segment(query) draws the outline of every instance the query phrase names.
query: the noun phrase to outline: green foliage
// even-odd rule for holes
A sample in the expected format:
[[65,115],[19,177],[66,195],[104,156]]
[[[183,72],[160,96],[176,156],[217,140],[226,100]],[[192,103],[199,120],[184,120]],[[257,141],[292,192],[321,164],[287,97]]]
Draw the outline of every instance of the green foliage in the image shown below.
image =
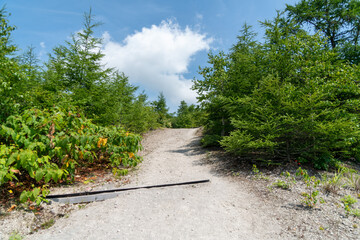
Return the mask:
[[290,187],[291,185],[283,180],[277,180],[276,182],[272,184],[274,186],[278,188],[284,189],[285,190],[290,189]]
[[205,135],[201,140],[201,143],[203,147],[217,147],[219,146],[219,142],[221,139],[222,138],[218,135],[207,135],[209,134]]
[[50,58],[48,65],[47,63],[48,71],[47,80],[52,81],[59,90],[66,91],[71,91],[74,99],[75,103],[84,107],[89,107],[90,103],[90,99],[86,98],[86,92],[91,90],[97,82],[104,81],[108,76],[112,69],[104,69],[100,62],[104,55],[100,50],[101,38],[93,37],[94,29],[101,24],[97,23],[93,23],[93,16],[90,9],[89,13],[84,14],[84,28],[80,31],[72,35],[71,41],[66,41],[66,45],[61,45],[53,49],[54,54],[49,56]]
[[157,115],[157,120],[158,124],[162,127],[171,127],[171,117],[169,113],[168,114],[169,109],[167,107],[166,100],[162,92],[158,95],[158,100],[152,102],[152,104]]
[[220,53],[216,56],[209,54],[209,61],[212,66],[201,69],[204,80],[195,80],[194,89],[199,93],[199,99],[204,106],[207,118],[205,128],[207,134],[221,136],[220,144],[228,151],[238,155],[253,155],[258,158],[283,162],[298,159],[303,163],[307,162],[318,168],[326,169],[338,160],[351,158],[359,160],[359,142],[360,132],[358,128],[360,93],[360,89],[358,85],[359,71],[358,66],[348,64],[339,60],[337,53],[325,47],[326,40],[319,34],[311,35],[300,28],[295,21],[287,18],[280,14],[272,21],[263,22],[266,31],[264,43],[254,41],[254,36],[249,27],[245,25],[237,44],[232,48],[229,54]]
[[115,108],[111,108],[119,102],[115,101],[108,101],[111,96],[116,96],[113,91],[120,91],[118,94],[122,95],[124,86],[128,83],[124,76],[113,71],[112,69],[106,68],[100,63],[104,56],[100,48],[102,39],[94,36],[94,29],[101,24],[93,22],[93,16],[91,12],[84,14],[84,28],[80,31],[72,35],[71,41],[66,41],[65,45],[61,45],[53,49],[54,53],[49,55],[49,60],[46,65],[47,69],[45,76],[45,86],[55,93],[64,93],[70,103],[63,104],[64,108],[68,104],[81,108],[89,118],[93,118],[97,122],[106,124],[110,121],[114,119],[111,114]]
[[358,201],[350,195],[348,195],[344,197],[345,198],[340,199],[343,204],[350,207]]
[[[101,127],[92,123],[80,114],[70,111],[66,111],[58,108],[54,108],[49,110],[40,110],[36,109],[26,110],[23,114],[19,115],[10,116],[0,129],[0,186],[5,185],[11,181],[15,182],[30,181],[37,185],[50,182],[57,182],[60,180],[68,181],[74,178],[75,170],[78,167],[87,166],[105,161],[112,167],[117,168],[126,168],[136,166],[141,159],[136,153],[141,149],[140,141],[142,137],[130,133],[119,127]],[[34,190],[22,193],[20,197],[22,202],[28,199],[37,202],[41,200],[37,196],[41,193],[40,188],[35,188]]]
[[[51,227],[55,224],[55,221],[52,217],[51,219],[41,224],[40,227],[43,229],[47,229]],[[81,206],[80,204],[79,207]]]
[[94,123],[104,126],[115,125],[121,125],[134,132],[142,133],[159,126],[153,123],[157,120],[162,123],[160,125],[168,124],[167,116],[163,111],[158,109],[154,110],[146,101],[146,97],[143,93],[135,97],[135,93],[138,88],[129,84],[128,78],[122,73],[102,65],[104,55],[101,51],[101,47],[102,39],[94,36],[94,29],[101,24],[94,22],[93,16],[90,12],[84,16],[84,29],[73,35],[70,41],[66,41],[64,45],[59,46],[54,49],[47,64],[47,70],[44,75],[45,80],[43,88],[47,90],[48,95],[43,94],[39,96],[45,107],[51,107],[54,102],[59,106],[59,101],[56,96],[60,96],[61,100],[60,106],[65,108],[75,106],[81,109],[87,117],[92,119]]
[[272,186],[286,190],[291,188],[292,185],[296,183],[296,181],[294,177],[287,171],[286,172],[282,172],[281,175],[282,176],[284,177],[284,180],[282,180],[278,179],[275,183],[272,184]]
[[113,171],[114,176],[118,177],[125,176],[128,174],[128,169],[120,169],[114,168]]
[[34,202],[38,205],[40,205],[41,202],[48,202],[48,200],[44,198],[48,195],[49,191],[45,189],[40,189],[42,188],[38,187],[30,191],[28,191],[24,190],[21,194],[19,199],[21,203],[25,203],[29,201]]
[[150,104],[147,100],[147,96],[144,94],[140,94],[133,102],[126,111],[121,117],[120,123],[124,125],[128,129],[133,132],[138,133],[143,133],[150,130],[159,128],[161,126],[158,122],[158,115]]
[[265,177],[263,173],[259,170],[255,164],[253,164],[252,171],[253,175],[254,173],[254,178],[257,180],[263,180],[267,181],[270,179],[267,177]]
[[207,67],[201,68],[199,73],[203,76],[204,80],[194,80],[192,89],[197,91],[198,95],[198,99],[201,103],[203,108],[207,113],[207,117],[205,121],[205,131],[207,135],[214,135],[223,136],[229,132],[230,125],[229,122],[229,117],[224,108],[219,96],[226,95],[228,90],[232,90],[226,85],[231,81],[227,81],[228,74],[227,74],[226,70],[228,67],[229,62],[224,53],[220,52],[218,55],[214,55],[211,51],[208,55],[209,57],[208,63],[212,65],[212,67]]
[[355,209],[353,208],[353,204],[357,203],[357,200],[350,195],[348,195],[344,197],[339,200],[343,203],[345,211],[347,215],[352,215],[358,217],[360,217],[360,211],[359,209]]
[[[21,67],[24,71],[29,83],[31,83],[31,85],[40,84],[41,74],[41,70],[40,61],[37,57],[34,46],[30,46],[18,57],[18,61]],[[31,86],[29,87],[33,87],[35,86]]]
[[91,107],[84,113],[96,123],[105,126],[122,124],[124,126],[128,126],[126,115],[131,114],[130,110],[134,104],[135,98],[134,94],[137,88],[129,84],[129,80],[125,75],[121,73],[115,72],[111,76],[108,81],[104,81],[100,83],[96,83],[92,90],[87,91],[87,96],[91,102]]
[[47,109],[57,106],[63,108],[79,109],[88,118],[92,119],[93,123],[105,126],[121,126],[137,133],[142,133],[163,125],[158,123],[162,120],[167,127],[170,123],[170,118],[168,114],[163,119],[150,103],[146,101],[145,93],[136,96],[137,87],[130,85],[127,77],[122,73],[114,69],[107,68],[102,64],[104,55],[101,50],[102,38],[94,36],[94,31],[100,24],[94,21],[94,17],[90,11],[84,14],[84,26],[82,30],[72,35],[71,39],[53,49],[45,66],[41,66],[36,56],[34,47],[30,46],[27,50],[17,57],[12,58],[17,49],[10,41],[11,34],[15,28],[9,24],[7,19],[8,15],[3,7],[0,11],[1,26],[0,31],[0,110],[0,123],[4,123],[9,116],[15,114],[21,114],[24,110],[32,108]]
[[308,192],[306,192],[302,193],[303,198],[303,202],[306,206],[311,208],[315,207],[319,200],[320,200],[320,204],[324,202],[322,198],[318,198],[319,192],[317,188],[321,182],[321,181],[314,176],[310,176],[306,170],[300,168],[296,171],[296,176],[301,176],[304,181],[307,187]]
[[6,119],[7,117],[19,110],[19,103],[22,99],[24,97],[18,89],[21,88],[22,82],[25,78],[16,60],[10,56],[16,51],[16,46],[11,43],[11,34],[15,29],[15,27],[10,25],[7,19],[8,15],[4,7],[0,9],[0,110],[0,123]]
[[339,170],[336,172],[335,172],[333,176],[330,176],[326,173],[322,174],[321,177],[321,183],[322,187],[327,193],[331,192],[332,193],[337,193],[337,192],[341,186],[343,181],[343,175],[344,177],[343,171]]
[[357,47],[360,31],[359,19],[360,13],[360,3],[356,0],[302,0],[293,6],[287,4],[286,10],[289,16],[296,20],[299,24],[308,24],[312,26],[315,31],[321,31],[324,36],[326,36],[330,46],[334,49],[338,46],[348,42]]
[[94,164],[111,166],[117,173],[124,174],[141,160],[137,153],[141,147],[140,143],[141,137],[128,131],[140,133],[163,126],[170,126],[170,116],[167,112],[166,102],[163,108],[160,101],[154,106],[147,102],[147,97],[144,93],[136,96],[137,87],[130,85],[127,77],[122,73],[102,65],[104,55],[101,51],[102,39],[94,36],[94,30],[100,24],[95,22],[91,12],[84,14],[84,26],[82,30],[72,35],[71,39],[62,45],[55,47],[49,57],[49,61],[43,66],[36,57],[34,46],[30,46],[25,52],[14,58],[17,48],[11,41],[11,33],[16,29],[8,23],[6,11],[3,7],[0,11],[0,174],[0,190],[4,193],[19,197],[22,203],[30,201],[39,204],[48,193],[47,184],[62,182],[70,182],[74,179],[76,168],[90,167]]
[[9,236],[9,240],[22,240],[23,238],[23,236],[16,232],[14,232]]
[[358,192],[360,191],[360,177],[359,173],[354,170],[348,170],[348,171],[344,173],[346,185]]
[[202,126],[203,118],[204,118],[204,114],[202,110],[199,106],[196,106],[193,104],[189,106],[188,105],[185,101],[181,101],[176,114],[176,117],[173,118],[172,123],[172,127],[177,128],[193,128]]

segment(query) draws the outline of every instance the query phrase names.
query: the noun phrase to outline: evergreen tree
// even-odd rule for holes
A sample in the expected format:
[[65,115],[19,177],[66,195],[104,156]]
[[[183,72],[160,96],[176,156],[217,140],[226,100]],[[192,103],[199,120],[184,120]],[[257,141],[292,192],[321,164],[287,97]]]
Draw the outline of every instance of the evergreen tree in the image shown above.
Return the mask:
[[143,133],[150,130],[155,129],[160,127],[160,124],[158,122],[158,114],[154,111],[154,107],[147,100],[147,94],[143,93],[136,97],[136,98],[123,116],[122,123],[130,130],[137,133]]
[[29,81],[33,83],[37,83],[40,82],[41,76],[40,77],[41,73],[40,61],[37,56],[35,52],[35,47],[33,46],[29,46],[23,54],[22,54],[17,58],[19,59],[19,63],[24,70],[27,77]]
[[[274,20],[264,22],[266,33],[264,43],[257,43],[250,38],[248,32],[245,28],[237,43],[227,55],[222,54],[216,57],[227,61],[226,68],[218,68],[218,64],[213,64],[203,72],[204,81],[197,80],[195,86],[200,95],[200,99],[210,117],[221,109],[227,113],[232,128],[229,135],[220,138],[219,134],[206,136],[203,141],[206,144],[222,139],[220,143],[227,151],[240,155],[255,155],[255,159],[262,159],[268,161],[290,161],[297,159],[303,162],[308,162],[319,168],[326,168],[335,161],[349,158],[360,159],[359,150],[360,133],[358,129],[360,94],[360,87],[355,83],[359,81],[359,70],[357,66],[347,64],[339,60],[337,52],[325,47],[326,41],[321,34],[312,35],[301,29],[293,19],[288,19],[280,13]],[[207,125],[208,128],[219,129],[214,125]],[[217,59],[210,55],[210,61]],[[223,70],[222,79],[218,77]],[[212,109],[208,106],[219,106]]]
[[307,24],[313,27],[314,31],[319,31],[328,39],[328,45],[333,49],[338,49],[338,51],[342,53],[342,57],[349,60],[353,63],[359,63],[359,48],[360,26],[360,2],[357,0],[301,0],[300,2],[294,5],[287,5],[286,10],[289,16],[301,24]]
[[203,107],[209,112],[208,119],[205,124],[205,129],[209,135],[220,136],[224,136],[229,132],[231,128],[228,115],[224,108],[222,101],[222,96],[227,95],[229,89],[229,84],[232,84],[228,80],[229,59],[222,51],[218,55],[214,55],[211,51],[208,55],[209,57],[208,63],[212,65],[209,67],[200,68],[199,73],[203,76],[203,80],[193,80],[194,84],[192,89],[197,91],[198,95],[197,99],[201,102]]
[[216,55],[210,52],[208,56],[209,58],[208,62],[211,66],[200,68],[199,73],[203,76],[203,80],[194,80],[193,90],[196,90],[198,94],[198,100],[207,113],[207,117],[204,122],[205,126],[205,131],[208,135],[205,140],[206,145],[218,145],[218,141],[220,137],[228,135],[233,129],[230,121],[231,113],[226,108],[226,103],[225,99],[248,93],[254,88],[261,77],[262,72],[261,65],[262,57],[261,52],[261,48],[255,39],[256,35],[251,29],[251,27],[245,24],[240,32],[241,34],[238,38],[237,44],[233,46],[231,53],[227,54],[220,52]]
[[88,117],[94,117],[94,112],[96,112],[96,106],[94,106],[93,95],[99,95],[99,85],[104,82],[110,81],[113,70],[109,68],[106,68],[100,63],[104,55],[100,50],[102,38],[94,37],[94,30],[100,23],[93,23],[93,16],[90,9],[90,12],[84,14],[84,29],[72,35],[71,41],[66,41],[65,45],[61,45],[53,49],[54,53],[48,57],[50,57],[47,67],[48,68],[46,76],[49,85],[53,87],[55,91],[59,91],[63,93],[67,93],[71,98],[72,103],[84,110]]
[[47,91],[44,87],[43,74],[43,70],[40,64],[40,60],[35,52],[35,47],[29,46],[22,54],[17,57],[19,63],[21,68],[26,76],[26,81],[24,81],[23,88],[22,90],[26,96],[26,101],[22,102],[23,109],[27,109],[36,107],[37,108],[44,108],[49,107],[53,105],[55,101],[49,99],[53,99],[52,93]]
[[157,114],[158,115],[157,120],[161,127],[171,127],[170,117],[171,117],[169,113],[168,112],[169,110],[166,103],[166,100],[162,92],[160,92],[160,93],[158,96],[158,100],[154,101],[153,102],[152,104],[154,108],[154,110]]
[[24,82],[26,77],[21,70],[19,65],[16,60],[13,56],[17,49],[15,45],[11,41],[11,34],[15,29],[15,27],[10,25],[8,19],[8,15],[4,7],[0,9],[0,110],[0,123],[5,121],[7,117],[19,110],[20,104],[23,100],[24,96],[21,91],[23,82]]
[[190,128],[199,127],[202,125],[203,117],[203,113],[201,109],[193,104],[189,105],[184,101],[181,101],[176,113],[176,117],[173,118],[172,123],[172,127],[177,128]]

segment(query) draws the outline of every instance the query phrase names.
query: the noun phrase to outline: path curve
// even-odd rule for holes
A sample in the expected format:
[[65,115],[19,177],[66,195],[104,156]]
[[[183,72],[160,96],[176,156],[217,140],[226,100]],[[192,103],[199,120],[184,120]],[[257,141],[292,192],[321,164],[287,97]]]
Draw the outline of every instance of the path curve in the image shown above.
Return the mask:
[[204,164],[206,153],[199,145],[198,129],[162,129],[148,134],[144,143],[144,160],[137,171],[133,174],[131,183],[125,187],[181,182],[205,179],[210,179],[210,183],[154,189],[143,189],[135,191],[124,192],[116,198],[90,204],[85,207],[74,212],[67,218],[60,219],[50,228],[28,236],[27,239],[135,239],[274,239],[278,239],[281,229],[276,220],[271,218],[267,213],[268,209],[262,200],[250,193],[240,184],[226,177],[218,175],[211,170],[211,166]]

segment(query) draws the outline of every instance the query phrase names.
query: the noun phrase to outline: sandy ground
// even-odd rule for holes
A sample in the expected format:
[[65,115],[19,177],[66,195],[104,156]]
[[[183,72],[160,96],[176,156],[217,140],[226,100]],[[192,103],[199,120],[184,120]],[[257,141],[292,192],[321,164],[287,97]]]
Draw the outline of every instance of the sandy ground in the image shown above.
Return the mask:
[[137,171],[131,175],[132,181],[128,186],[136,186],[171,183],[206,179],[210,179],[209,183],[153,189],[147,189],[125,192],[116,198],[89,204],[84,208],[74,211],[66,218],[59,219],[51,228],[28,235],[26,239],[168,239],[280,239],[281,228],[274,215],[268,214],[271,210],[265,202],[254,194],[248,191],[230,177],[222,176],[211,170],[210,166],[202,161],[207,158],[207,153],[199,147],[198,129],[165,129],[158,130],[147,136],[144,145],[144,160]]

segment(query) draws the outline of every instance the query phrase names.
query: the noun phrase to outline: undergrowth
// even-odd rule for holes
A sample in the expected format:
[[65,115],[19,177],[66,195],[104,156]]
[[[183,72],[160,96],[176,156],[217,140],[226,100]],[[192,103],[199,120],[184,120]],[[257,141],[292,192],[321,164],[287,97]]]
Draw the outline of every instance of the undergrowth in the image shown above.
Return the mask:
[[139,135],[130,133],[120,127],[102,127],[94,124],[79,113],[58,108],[53,108],[46,110],[33,109],[27,110],[22,114],[10,116],[5,123],[0,126],[0,193],[9,198],[19,198],[20,202],[31,201],[40,204],[49,192],[48,188],[49,184],[61,182],[70,183],[74,181],[75,173],[79,168],[90,167],[99,164],[105,164],[117,171],[125,172],[127,168],[134,167],[141,161],[141,157],[136,154],[141,148]]
[[[317,207],[319,203],[324,203],[323,194],[332,194],[339,197],[341,189],[353,192],[360,200],[360,173],[351,167],[347,167],[343,164],[339,164],[334,172],[328,171],[324,173],[315,173],[310,174],[307,170],[299,166],[294,175],[293,175],[287,171],[280,174],[280,179],[273,180],[271,184],[266,187],[271,191],[275,188],[286,190],[291,190],[297,184],[303,182],[305,185],[305,190],[301,194],[301,201],[304,206],[309,208],[313,208]],[[343,203],[346,215],[360,218],[360,209],[352,207],[359,201],[351,195],[348,195],[338,200]],[[253,165],[251,173],[254,177],[252,178],[256,180],[263,179],[269,181],[271,181],[269,177],[264,178],[264,174],[258,169],[256,165]]]

